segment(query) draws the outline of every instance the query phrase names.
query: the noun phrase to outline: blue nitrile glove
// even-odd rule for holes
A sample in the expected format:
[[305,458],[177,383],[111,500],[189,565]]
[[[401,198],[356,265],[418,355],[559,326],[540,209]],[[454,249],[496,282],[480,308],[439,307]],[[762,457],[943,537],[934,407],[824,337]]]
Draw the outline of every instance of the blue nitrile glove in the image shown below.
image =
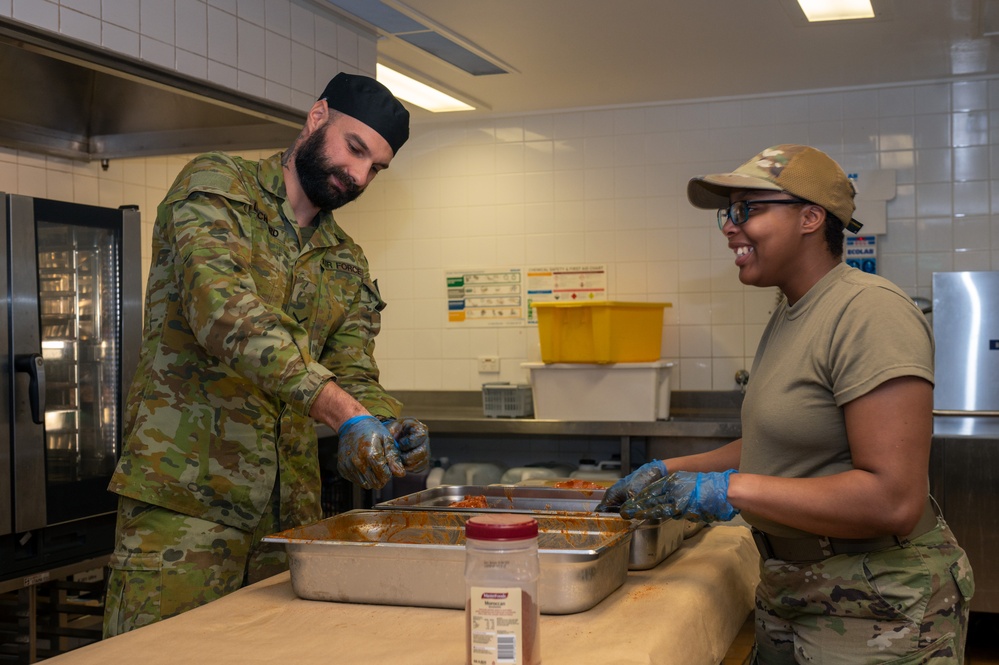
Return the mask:
[[426,425],[415,418],[406,417],[398,420],[394,419],[383,420],[383,423],[395,440],[401,458],[406,471],[416,473],[424,471],[429,467],[430,451],[429,433]]
[[387,428],[375,417],[368,415],[359,415],[346,420],[338,429],[339,442],[337,456],[337,469],[341,476],[366,489],[375,489],[383,487],[393,475],[400,477],[405,476],[405,470],[393,437]]
[[595,512],[615,512],[619,506],[638,495],[644,488],[661,478],[666,477],[668,473],[665,463],[659,460],[654,460],[643,465],[623,478],[619,480],[606,491],[602,500],[595,508]]
[[669,518],[708,522],[730,520],[740,512],[728,502],[727,497],[730,476],[738,471],[731,469],[724,472],[696,473],[679,471],[648,486],[637,496],[623,504],[620,511],[622,517],[644,519],[654,518],[663,519]]

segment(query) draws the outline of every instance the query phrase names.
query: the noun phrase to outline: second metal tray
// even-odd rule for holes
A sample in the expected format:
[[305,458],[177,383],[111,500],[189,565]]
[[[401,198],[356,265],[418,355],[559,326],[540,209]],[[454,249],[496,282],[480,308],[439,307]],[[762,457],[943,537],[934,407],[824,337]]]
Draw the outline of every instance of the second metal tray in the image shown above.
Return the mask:
[[[526,487],[511,485],[441,485],[373,505],[375,509],[425,510],[491,512],[508,512],[554,514],[564,512],[591,513],[603,497],[606,489],[567,489],[547,487]],[[452,503],[461,501],[468,496],[484,496],[488,507],[472,509],[460,507],[450,507]]]
[[[606,489],[569,489],[548,487],[499,485],[442,485],[376,504],[372,508],[382,510],[465,512],[509,512],[539,515],[556,515],[598,517],[613,519],[614,515],[593,513],[594,509],[604,496]],[[643,570],[655,567],[679,547],[684,538],[685,522],[681,520],[646,520],[635,526],[629,554],[629,570]],[[484,496],[487,508],[453,507],[449,505],[470,496]]]

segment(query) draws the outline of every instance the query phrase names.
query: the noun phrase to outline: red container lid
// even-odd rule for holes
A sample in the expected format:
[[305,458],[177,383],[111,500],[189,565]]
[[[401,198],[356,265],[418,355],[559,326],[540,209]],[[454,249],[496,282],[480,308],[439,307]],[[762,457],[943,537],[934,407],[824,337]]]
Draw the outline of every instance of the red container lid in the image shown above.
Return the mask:
[[538,537],[538,523],[533,517],[524,514],[491,513],[473,516],[466,521],[465,528],[466,538],[494,541],[522,540]]

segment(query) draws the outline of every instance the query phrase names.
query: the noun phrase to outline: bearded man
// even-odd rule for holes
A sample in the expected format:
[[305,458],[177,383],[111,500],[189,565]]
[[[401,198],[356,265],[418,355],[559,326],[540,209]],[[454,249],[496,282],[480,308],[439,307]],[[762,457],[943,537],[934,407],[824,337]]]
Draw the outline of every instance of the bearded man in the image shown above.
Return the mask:
[[104,622],[107,638],[192,609],[287,568],[284,549],[260,541],[266,535],[322,518],[316,420],[338,432],[336,457],[339,474],[364,488],[381,488],[393,477],[424,470],[429,462],[429,438],[425,425],[412,418],[400,419],[402,405],[382,388],[373,352],[384,304],[361,249],[334,220],[332,211],[358,198],[409,137],[409,112],[385,87],[369,77],[340,73],[330,81],[291,148],[256,163],[220,152],[199,155],[184,167],[157,210],[147,288],[141,356],[127,399],[123,452],[108,489],[119,495],[115,550],[111,557]]

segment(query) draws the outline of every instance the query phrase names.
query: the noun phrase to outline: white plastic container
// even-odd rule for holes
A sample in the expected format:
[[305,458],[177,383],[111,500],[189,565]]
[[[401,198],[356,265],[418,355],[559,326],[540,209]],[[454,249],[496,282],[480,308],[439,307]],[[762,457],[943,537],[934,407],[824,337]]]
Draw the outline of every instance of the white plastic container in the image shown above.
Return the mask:
[[670,380],[673,363],[662,360],[646,363],[585,364],[567,363],[523,363],[522,367],[529,370],[533,393],[535,419],[587,421],[627,421],[642,422],[668,419],[670,406]]
[[514,484],[530,480],[545,479],[564,478],[568,477],[573,470],[570,467],[559,465],[548,466],[540,465],[536,466],[514,467],[505,471],[500,479],[500,483],[505,484]]
[[443,480],[445,469],[441,467],[435,467],[428,472],[426,483],[426,488],[431,489],[439,486],[443,484]]
[[570,477],[574,479],[596,481],[617,481],[621,476],[621,462],[617,460],[596,462],[592,460],[580,460],[579,466],[575,471],[571,472]]
[[460,462],[452,465],[445,470],[440,484],[447,485],[486,485],[498,483],[506,469],[504,465],[488,462]]
[[466,665],[491,665],[495,663],[508,663],[512,665],[537,665],[541,664],[540,635],[540,609],[538,590],[540,563],[538,548],[538,522],[527,514],[492,513],[473,516],[465,522],[466,552],[464,575],[466,590]]
[[501,484],[514,484],[525,480],[538,479],[546,479],[558,477],[558,474],[552,469],[541,467],[513,467],[504,472],[500,480]]

